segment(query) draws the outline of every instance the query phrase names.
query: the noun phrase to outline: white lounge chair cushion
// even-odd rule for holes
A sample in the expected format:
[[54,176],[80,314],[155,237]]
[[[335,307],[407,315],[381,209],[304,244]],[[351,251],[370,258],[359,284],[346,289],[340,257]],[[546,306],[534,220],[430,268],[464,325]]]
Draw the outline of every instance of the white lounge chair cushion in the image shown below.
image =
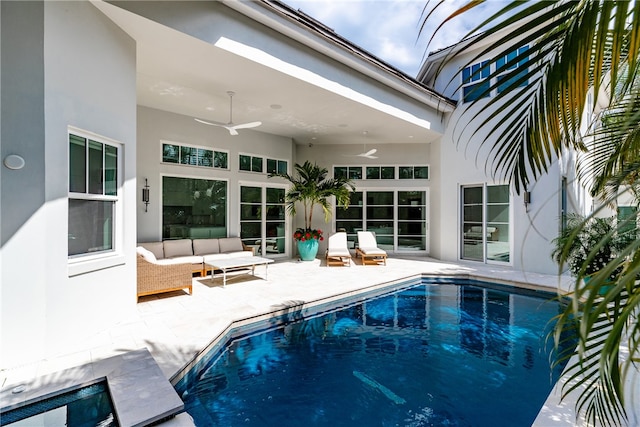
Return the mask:
[[340,248],[332,248],[327,251],[327,256],[332,257],[350,257],[351,255],[348,249]]
[[359,246],[359,250],[366,255],[381,255],[379,256],[387,255],[386,251],[376,247],[365,247]]

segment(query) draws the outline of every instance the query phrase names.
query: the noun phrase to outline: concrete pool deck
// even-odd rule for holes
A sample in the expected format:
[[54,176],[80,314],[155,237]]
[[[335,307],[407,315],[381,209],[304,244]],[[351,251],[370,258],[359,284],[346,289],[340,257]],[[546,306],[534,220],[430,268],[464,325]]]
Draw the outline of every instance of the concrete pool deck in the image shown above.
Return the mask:
[[[95,363],[103,359],[127,352],[147,348],[166,377],[171,380],[206,347],[227,330],[232,321],[254,317],[288,307],[298,306],[330,298],[336,295],[354,293],[373,286],[423,274],[470,277],[552,292],[569,290],[573,282],[570,277],[521,272],[496,266],[476,263],[447,263],[423,257],[394,257],[388,259],[386,266],[362,266],[360,260],[354,260],[351,267],[327,267],[322,259],[306,262],[289,259],[275,262],[269,266],[268,280],[263,279],[259,270],[257,277],[243,276],[230,280],[223,289],[221,278],[214,281],[209,277],[193,279],[193,296],[181,291],[141,298],[137,308],[137,317],[79,342],[77,347],[65,354],[35,363],[6,370],[0,372],[0,386],[4,389],[79,365]],[[545,420],[553,420],[553,425],[574,425],[572,402],[568,401],[556,406],[552,396],[543,410],[548,416],[535,425],[544,426]],[[166,424],[188,425],[188,420],[182,417]]]

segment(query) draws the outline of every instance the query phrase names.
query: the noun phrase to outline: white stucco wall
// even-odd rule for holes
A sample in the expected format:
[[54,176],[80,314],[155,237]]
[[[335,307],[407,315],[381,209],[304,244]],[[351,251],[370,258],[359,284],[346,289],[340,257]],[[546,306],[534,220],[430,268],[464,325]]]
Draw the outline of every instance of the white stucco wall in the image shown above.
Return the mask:
[[[431,198],[439,201],[440,214],[433,217],[440,221],[431,242],[440,242],[433,245],[432,253],[442,259],[453,261],[460,259],[461,237],[460,233],[461,213],[460,187],[464,185],[507,184],[507,179],[500,172],[496,173],[494,162],[497,155],[491,151],[495,138],[488,127],[478,129],[478,124],[492,113],[486,106],[486,100],[482,100],[471,109],[468,104],[460,103],[454,113],[447,118],[446,130],[439,145],[439,174],[434,174],[434,182],[438,179],[437,191]],[[527,190],[531,192],[531,203],[525,207],[523,194],[517,194],[513,186],[511,191],[510,234],[511,261],[507,264],[518,270],[554,274],[558,272],[558,268],[551,258],[552,247],[551,242],[558,234],[561,214],[561,185],[563,173],[571,169],[567,164],[564,168],[555,159],[547,172],[528,185]],[[437,79],[429,83],[452,99],[460,98],[457,89],[460,83],[460,77],[455,75],[479,52],[470,52],[456,57],[443,67]],[[473,61],[477,62],[490,59],[488,55]],[[570,194],[573,199],[580,197]]]
[[[239,153],[278,159],[287,160],[291,171],[293,154],[293,143],[290,138],[282,137],[247,129],[241,130],[237,136],[231,136],[227,130],[198,123],[191,117],[166,112],[145,107],[138,107],[138,182],[136,194],[140,195],[146,177],[150,187],[150,203],[146,212],[140,196],[137,201],[138,242],[159,241],[162,237],[162,204],[161,191],[162,176],[169,176],[223,180],[228,182],[227,224],[229,236],[239,236],[239,190],[241,185],[255,185],[284,186],[283,180],[268,178],[267,174],[239,171]],[[162,141],[220,150],[229,152],[228,170],[162,163]]]
[[[87,2],[2,2],[3,65],[16,60],[18,66],[2,70],[3,105],[14,106],[2,113],[2,149],[20,154],[25,158],[27,167],[19,171],[2,170],[2,305],[1,315],[2,333],[2,368],[73,351],[78,343],[96,336],[102,330],[134,315],[135,311],[135,121],[135,46],[132,40]],[[124,221],[118,228],[122,242],[118,265],[70,277],[67,258],[68,184],[68,126],[73,126],[122,142],[122,172],[121,203],[124,209]],[[14,90],[5,92],[10,85]]]

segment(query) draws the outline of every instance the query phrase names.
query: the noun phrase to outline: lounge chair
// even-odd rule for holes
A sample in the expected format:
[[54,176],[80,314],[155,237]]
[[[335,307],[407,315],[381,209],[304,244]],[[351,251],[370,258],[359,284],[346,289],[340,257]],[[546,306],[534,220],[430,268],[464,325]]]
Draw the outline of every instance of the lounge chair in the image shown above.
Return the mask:
[[363,265],[377,265],[381,262],[386,265],[387,252],[379,248],[377,244],[376,238],[374,233],[369,231],[358,231],[358,246],[356,249],[356,259],[359,255],[362,257]]
[[344,232],[338,232],[328,237],[328,246],[326,254],[326,260],[327,266],[351,266],[351,254],[348,248],[347,241],[347,234]]

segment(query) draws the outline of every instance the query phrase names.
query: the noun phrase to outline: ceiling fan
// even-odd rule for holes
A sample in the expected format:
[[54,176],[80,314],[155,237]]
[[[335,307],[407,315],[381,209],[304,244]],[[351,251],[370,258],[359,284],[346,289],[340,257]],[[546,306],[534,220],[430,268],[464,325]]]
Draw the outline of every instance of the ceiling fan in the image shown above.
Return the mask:
[[207,121],[195,118],[196,121],[205,124],[215,126],[222,127],[228,130],[231,135],[238,135],[237,129],[242,129],[253,128],[261,125],[263,122],[259,121],[241,124],[234,124],[232,119],[233,103],[232,99],[236,92],[230,91],[226,91],[230,99],[229,123],[224,123]]
[[[366,150],[366,143],[363,144],[364,150],[362,153],[354,155],[348,155],[346,156],[357,157],[361,157],[369,159],[377,159],[378,157],[373,155],[377,152],[377,149]],[[362,132],[365,138],[368,136],[368,131],[364,131]]]

